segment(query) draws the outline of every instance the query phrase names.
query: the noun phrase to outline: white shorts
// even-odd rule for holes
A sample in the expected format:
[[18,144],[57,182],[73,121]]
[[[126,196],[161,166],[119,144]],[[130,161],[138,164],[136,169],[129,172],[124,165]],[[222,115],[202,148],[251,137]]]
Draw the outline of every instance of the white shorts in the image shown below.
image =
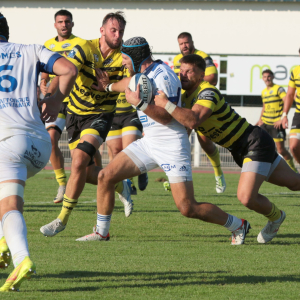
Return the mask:
[[29,178],[33,176],[45,167],[49,160],[51,152],[51,142],[45,141],[40,139],[25,135],[16,135],[3,140],[0,143],[0,182],[7,180],[16,179],[24,181]]
[[162,168],[168,177],[170,183],[176,183],[188,181],[192,181],[191,155],[190,150],[190,145],[188,141],[182,140],[174,144],[166,142],[159,146],[153,143],[150,139],[142,138],[130,144],[130,145],[122,151],[128,155],[138,168],[139,168],[142,174],[158,167]]

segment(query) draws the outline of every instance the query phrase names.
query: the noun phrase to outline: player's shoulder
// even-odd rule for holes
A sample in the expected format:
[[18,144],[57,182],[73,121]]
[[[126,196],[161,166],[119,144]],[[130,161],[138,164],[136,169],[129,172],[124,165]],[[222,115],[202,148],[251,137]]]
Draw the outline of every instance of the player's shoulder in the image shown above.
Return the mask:
[[279,94],[283,93],[284,92],[285,93],[286,92],[284,88],[285,87],[279,86],[281,85],[274,84],[273,88],[276,93]]
[[200,50],[195,49],[194,54],[198,55],[202,57],[204,59],[210,56],[206,53]]
[[180,62],[179,63],[180,60],[183,56],[181,53],[177,55],[176,55],[173,60],[173,64],[179,64]]
[[54,48],[57,43],[56,38],[58,37],[54,37],[50,39],[45,42],[44,45],[45,47],[51,50],[53,48]]
[[198,97],[197,97],[198,99],[211,100],[221,100],[222,97],[220,92],[215,86],[210,84],[209,82],[204,81],[200,84],[199,88]]
[[300,74],[300,65],[296,66],[291,72],[291,75],[292,73],[295,77],[296,76]]

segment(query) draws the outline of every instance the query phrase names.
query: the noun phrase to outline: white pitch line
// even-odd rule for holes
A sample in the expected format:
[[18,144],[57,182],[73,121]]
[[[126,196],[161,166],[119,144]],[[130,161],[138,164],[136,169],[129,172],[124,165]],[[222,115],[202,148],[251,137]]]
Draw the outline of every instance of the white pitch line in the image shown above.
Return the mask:
[[[57,205],[51,201],[45,202],[27,202],[25,198],[24,204],[25,202],[25,206],[27,204],[48,204],[52,203],[54,207],[57,206],[59,205]],[[79,204],[83,204],[96,203],[97,201],[95,198],[94,200],[87,201],[83,201],[81,202],[80,200]]]

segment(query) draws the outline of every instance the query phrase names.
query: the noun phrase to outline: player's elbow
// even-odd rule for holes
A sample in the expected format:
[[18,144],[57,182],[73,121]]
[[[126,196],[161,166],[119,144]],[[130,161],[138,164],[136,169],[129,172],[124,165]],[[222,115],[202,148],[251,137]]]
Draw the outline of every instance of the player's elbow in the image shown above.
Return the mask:
[[73,64],[71,63],[69,67],[69,72],[68,72],[70,76],[74,79],[76,79],[77,75],[78,75],[78,71],[77,67]]

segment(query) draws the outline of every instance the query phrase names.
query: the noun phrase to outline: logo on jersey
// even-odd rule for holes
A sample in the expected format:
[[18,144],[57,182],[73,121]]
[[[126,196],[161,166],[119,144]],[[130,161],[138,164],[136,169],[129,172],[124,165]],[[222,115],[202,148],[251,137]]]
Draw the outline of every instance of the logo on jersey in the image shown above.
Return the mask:
[[78,49],[77,48],[73,48],[69,53],[68,57],[70,58],[74,58],[75,57],[77,52],[78,52]]
[[273,90],[271,90],[270,93],[271,95],[273,92]]
[[142,116],[140,118],[141,123],[145,123],[148,122],[148,119],[146,115]]
[[176,168],[176,165],[164,164],[163,165],[162,163],[161,168],[166,172],[172,171],[171,170]]
[[94,56],[95,63],[96,62],[100,61],[99,60],[99,58],[97,54],[93,54]]
[[106,66],[112,63],[113,61],[113,59],[111,58],[106,59],[103,63],[103,66]]
[[184,165],[178,170],[181,171],[187,171],[190,169],[186,166]]
[[285,89],[282,87],[281,87],[278,89],[279,93],[285,92]]
[[41,156],[41,152],[33,145],[31,145],[31,151],[26,150],[24,154],[24,158],[28,159],[34,167],[39,168],[39,169],[45,164],[37,159]]
[[99,120],[94,120],[96,121],[92,122],[91,127],[92,128],[98,131],[98,132],[105,131],[107,127],[107,125],[108,125],[106,120],[101,119]]
[[162,77],[165,79],[163,80],[168,80],[170,78],[166,75]]
[[51,44],[49,47],[49,49],[51,49],[55,48],[55,44]]
[[214,100],[215,94],[213,91],[208,91],[210,90],[206,91],[205,90],[199,94],[198,99],[211,100],[211,101]]
[[70,43],[66,43],[62,45],[61,48],[65,49],[66,48],[71,46],[71,44]]

